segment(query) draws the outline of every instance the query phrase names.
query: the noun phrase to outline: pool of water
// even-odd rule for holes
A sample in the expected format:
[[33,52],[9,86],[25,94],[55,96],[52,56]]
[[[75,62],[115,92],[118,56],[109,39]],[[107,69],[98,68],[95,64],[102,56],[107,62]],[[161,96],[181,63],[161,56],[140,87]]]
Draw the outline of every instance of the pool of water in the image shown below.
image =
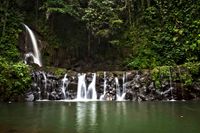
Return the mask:
[[0,106],[0,133],[200,133],[200,102],[145,102],[141,103],[131,102],[93,102],[45,102],[23,103],[13,103],[9,104],[1,103]]

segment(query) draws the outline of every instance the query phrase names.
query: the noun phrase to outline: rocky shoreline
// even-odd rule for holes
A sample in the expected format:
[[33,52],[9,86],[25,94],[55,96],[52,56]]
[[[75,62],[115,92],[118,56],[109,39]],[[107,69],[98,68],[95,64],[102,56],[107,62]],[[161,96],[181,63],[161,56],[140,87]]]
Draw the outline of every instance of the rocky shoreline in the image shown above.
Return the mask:
[[[113,101],[117,100],[117,91],[123,92],[125,95],[123,100],[136,101],[147,101],[176,100],[200,100],[200,82],[194,82],[191,84],[186,86],[184,82],[182,82],[180,78],[176,78],[181,76],[172,74],[167,77],[160,74],[159,85],[152,75],[152,71],[148,70],[141,71],[122,71],[96,72],[96,82],[95,86],[96,86],[97,97],[98,101],[104,93],[104,98],[100,100],[109,100]],[[26,96],[26,100],[28,101],[45,100],[43,99],[52,100],[60,100],[64,99],[71,100],[76,99],[77,94],[78,80],[78,76],[82,73],[74,72],[75,71],[66,72],[66,78],[67,80],[64,84],[63,81],[64,75],[57,76],[51,72],[39,71],[32,71],[31,77],[32,75],[32,81],[31,88],[27,91]],[[85,79],[86,87],[92,82],[92,73],[87,71]],[[63,84],[65,89],[64,90],[65,92],[63,93]],[[119,83],[115,82],[117,77],[118,82]],[[103,91],[105,87],[106,92]],[[106,81],[106,88],[105,85],[105,79]],[[125,87],[125,92],[123,91]]]

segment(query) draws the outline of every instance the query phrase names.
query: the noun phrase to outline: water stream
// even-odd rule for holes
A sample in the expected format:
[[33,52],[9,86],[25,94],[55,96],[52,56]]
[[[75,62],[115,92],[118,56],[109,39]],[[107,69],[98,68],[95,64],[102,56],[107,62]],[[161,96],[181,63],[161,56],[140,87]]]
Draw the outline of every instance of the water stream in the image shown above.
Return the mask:
[[80,101],[95,100],[93,101],[97,100],[97,94],[95,84],[96,86],[96,73],[93,73],[93,76],[92,81],[89,85],[87,89],[85,78],[86,74],[80,74],[78,77],[78,82],[77,95],[77,99],[75,100]]
[[23,25],[26,29],[27,30],[30,37],[33,48],[33,52],[34,53],[30,52],[26,54],[25,55],[25,63],[27,63],[27,59],[30,57],[32,57],[35,64],[39,64],[37,65],[41,67],[42,66],[41,57],[40,50],[39,52],[37,41],[35,36],[33,32],[27,25],[23,24]]
[[45,73],[43,71],[42,73],[44,80],[43,79],[44,85],[44,93],[46,96],[47,101],[49,98],[49,92],[47,90],[47,78]]
[[64,78],[62,80],[62,85],[61,89],[63,94],[63,98],[66,99],[67,99],[66,93],[67,89],[66,91],[68,85],[68,81],[67,74],[65,74]]
[[115,77],[116,87],[116,99],[117,101],[121,101],[125,100],[126,91],[125,80],[126,75],[124,72],[123,74],[122,81],[123,79],[122,88],[122,92],[121,90],[118,77]]
[[87,90],[86,86],[85,79],[86,74],[79,74],[78,78],[78,82],[77,95],[77,100],[79,101],[88,99],[87,98],[87,92],[86,88]]
[[172,85],[172,75],[170,67],[169,70],[169,75],[170,85],[171,99],[170,101],[175,101],[174,97],[173,96],[173,89],[174,89]]
[[92,81],[88,87],[87,92],[87,99],[96,100],[97,100],[97,96],[96,87],[95,88],[96,84],[96,73],[93,73],[93,77]]

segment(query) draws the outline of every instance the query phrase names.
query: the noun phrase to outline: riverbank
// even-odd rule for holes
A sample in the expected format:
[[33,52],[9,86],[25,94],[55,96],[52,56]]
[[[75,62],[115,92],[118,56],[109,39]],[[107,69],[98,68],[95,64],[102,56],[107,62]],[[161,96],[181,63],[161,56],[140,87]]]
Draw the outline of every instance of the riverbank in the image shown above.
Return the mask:
[[[119,71],[108,71],[86,72],[83,73],[59,68],[53,68],[49,67],[38,70],[37,69],[33,70],[32,75],[32,83],[30,88],[26,95],[28,101],[32,101],[45,99],[52,100],[72,100],[78,98],[78,92],[81,92],[79,97],[83,100],[92,99],[92,95],[95,94],[95,100],[114,100],[121,101],[125,100],[136,101],[156,101],[165,100],[163,101],[172,100],[200,100],[200,85],[198,72],[199,70],[198,63],[193,70],[192,65],[186,65],[171,67],[173,66],[167,66],[157,67],[151,70]],[[95,77],[93,88],[90,87]],[[93,91],[97,91],[94,94]],[[82,76],[82,79],[79,78]]]

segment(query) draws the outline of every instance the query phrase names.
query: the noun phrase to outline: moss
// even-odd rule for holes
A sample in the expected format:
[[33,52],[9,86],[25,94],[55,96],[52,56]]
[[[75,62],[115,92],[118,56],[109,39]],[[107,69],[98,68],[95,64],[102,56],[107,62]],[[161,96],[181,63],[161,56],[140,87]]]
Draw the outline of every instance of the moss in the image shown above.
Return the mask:
[[156,88],[159,89],[161,88],[162,84],[162,83],[169,82],[169,77],[171,76],[173,81],[179,82],[183,83],[186,89],[189,85],[190,87],[195,81],[199,81],[200,77],[199,75],[200,69],[200,63],[193,63],[189,62],[179,66],[163,66],[155,67],[155,68],[151,70],[151,77],[154,82]]
[[155,84],[155,87],[158,89],[160,89],[163,81],[164,82],[165,82],[169,80],[170,72],[170,67],[172,66],[158,66],[160,67],[156,67],[152,70],[151,71],[151,77]]
[[62,76],[67,73],[67,69],[63,68],[50,67],[46,67],[45,69],[44,67],[44,71],[47,71],[52,73],[56,75],[54,76],[59,76],[57,77]]
[[181,73],[180,76],[181,81],[185,84],[183,85],[186,86],[192,85],[193,80],[192,75],[186,72],[185,73]]
[[195,63],[189,62],[184,64],[180,66],[179,66],[181,70],[182,68],[182,72],[180,72],[180,77],[183,82],[185,86],[189,86],[193,84],[192,83],[195,81],[198,81],[200,79],[199,76],[200,68],[200,64],[199,62]]
[[189,62],[184,64],[181,66],[187,68],[190,72],[190,73],[194,75],[199,73],[200,69],[200,63],[199,62],[195,63],[191,62]]

